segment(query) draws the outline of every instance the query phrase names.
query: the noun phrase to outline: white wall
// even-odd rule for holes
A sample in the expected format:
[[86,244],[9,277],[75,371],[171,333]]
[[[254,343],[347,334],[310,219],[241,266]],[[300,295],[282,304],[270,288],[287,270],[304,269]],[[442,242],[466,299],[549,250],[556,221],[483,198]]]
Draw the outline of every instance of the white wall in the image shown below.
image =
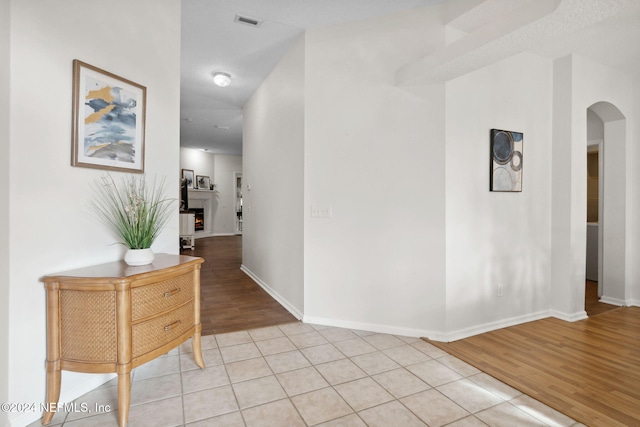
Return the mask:
[[[552,219],[553,223],[552,262],[552,307],[560,318],[578,319],[584,311],[584,296],[586,233],[585,221],[586,215],[586,157],[584,153],[584,145],[587,138],[587,119],[586,110],[595,103],[604,101],[614,105],[627,118],[624,128],[624,143],[619,144],[614,155],[624,157],[613,170],[605,170],[605,183],[608,173],[614,172],[613,181],[624,184],[605,191],[606,197],[613,198],[616,208],[611,202],[605,203],[604,221],[611,221],[608,236],[625,236],[637,226],[637,213],[632,202],[638,187],[631,178],[637,175],[632,171],[633,159],[627,155],[634,140],[632,131],[633,117],[633,80],[628,76],[579,56],[573,55],[556,60],[554,64],[553,153]],[[624,258],[624,282],[617,285],[627,290],[631,286],[632,274],[631,266],[640,254],[632,251],[625,241],[614,242],[615,256]],[[609,156],[606,148],[607,132],[605,123],[605,158]],[[607,216],[608,204],[616,211]],[[629,294],[619,299],[630,303]],[[608,266],[605,259],[604,270]]]
[[193,170],[195,175],[210,176],[210,181],[216,185],[216,196],[213,200],[213,223],[211,231],[211,235],[235,235],[235,222],[236,218],[235,205],[235,191],[234,172],[242,172],[242,156],[234,156],[214,154],[197,149],[185,148],[180,148],[180,168]]
[[[627,249],[630,261],[640,259],[640,214],[640,168],[636,167],[628,167],[628,172],[629,192],[630,196],[628,201],[629,215],[630,220],[627,229]],[[628,137],[628,147],[629,163],[635,165],[640,164],[640,76],[635,76],[633,83],[633,105],[631,133]],[[627,280],[631,287],[629,290],[628,302],[633,305],[640,306],[640,263],[632,261],[627,264],[628,273]]]
[[[444,327],[445,289],[444,262],[444,85],[401,89],[394,85],[394,74],[400,67],[421,57],[431,46],[444,43],[444,29],[430,8],[413,11],[352,24],[308,31],[306,50],[305,193],[304,203],[305,231],[305,321],[412,335],[430,336]],[[330,219],[310,217],[311,206],[331,207],[332,215]]]
[[215,155],[212,153],[201,151],[203,150],[180,147],[180,169],[189,169],[194,171],[194,180],[196,175],[209,176],[211,181],[214,181],[215,167]]
[[[446,88],[446,237],[447,329],[451,339],[494,328],[496,323],[520,322],[524,319],[545,315],[549,304],[550,256],[551,163],[549,154],[551,147],[552,61],[528,54],[521,54],[448,82]],[[492,128],[523,132],[523,178],[522,193],[489,192],[490,148],[490,132]],[[502,286],[504,296],[498,296],[497,285]]]
[[[45,291],[38,279],[43,275],[70,268],[121,259],[123,250],[103,225],[89,215],[87,206],[91,198],[90,184],[101,176],[100,170],[70,167],[72,60],[76,58],[146,86],[147,98],[145,169],[149,175],[166,176],[170,196],[178,198],[179,136],[180,35],[180,3],[170,0],[116,0],[107,7],[95,0],[69,0],[62,3],[33,0],[11,1],[11,107],[10,196],[10,238],[11,256],[9,261],[10,305],[9,330],[9,402],[43,402],[45,397]],[[67,401],[87,391],[101,380],[103,376],[63,372],[61,400]],[[153,246],[156,252],[178,253],[178,217],[177,213]],[[39,413],[13,414],[9,415],[13,426],[25,425],[40,417]]]
[[[0,160],[0,402],[7,402],[9,398],[8,384],[9,380],[9,336],[8,332],[9,316],[9,253],[10,249],[9,232],[9,181],[11,176],[10,148],[10,69],[9,65],[10,53],[10,0],[0,0],[0,150],[5,154]],[[8,426],[8,413],[0,411],[0,426]]]
[[244,202],[243,221],[243,269],[273,294],[294,313],[299,316],[303,311],[303,202],[304,129],[305,111],[304,99],[305,40],[303,35],[294,45],[244,107],[243,144],[243,190]]

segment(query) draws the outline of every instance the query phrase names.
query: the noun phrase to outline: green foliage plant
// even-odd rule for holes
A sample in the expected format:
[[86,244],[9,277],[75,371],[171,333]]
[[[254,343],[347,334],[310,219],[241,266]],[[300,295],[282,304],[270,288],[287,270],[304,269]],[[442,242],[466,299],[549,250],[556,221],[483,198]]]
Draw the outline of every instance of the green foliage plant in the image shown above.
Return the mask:
[[111,175],[104,175],[94,184],[95,198],[92,202],[92,207],[99,220],[118,236],[122,244],[131,249],[145,249],[150,247],[166,225],[172,213],[174,199],[165,198],[165,178],[157,182],[155,178],[151,184],[147,183],[146,175],[125,175],[118,183]]

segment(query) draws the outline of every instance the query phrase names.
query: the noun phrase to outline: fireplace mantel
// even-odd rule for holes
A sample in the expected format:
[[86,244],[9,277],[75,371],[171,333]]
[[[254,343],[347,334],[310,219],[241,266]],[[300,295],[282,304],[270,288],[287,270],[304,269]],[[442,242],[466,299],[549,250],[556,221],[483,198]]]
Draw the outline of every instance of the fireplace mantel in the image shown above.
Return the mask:
[[188,202],[189,208],[200,208],[204,209],[204,230],[199,230],[195,232],[195,239],[200,238],[213,236],[213,221],[218,202],[218,195],[217,191],[207,190],[188,189]]

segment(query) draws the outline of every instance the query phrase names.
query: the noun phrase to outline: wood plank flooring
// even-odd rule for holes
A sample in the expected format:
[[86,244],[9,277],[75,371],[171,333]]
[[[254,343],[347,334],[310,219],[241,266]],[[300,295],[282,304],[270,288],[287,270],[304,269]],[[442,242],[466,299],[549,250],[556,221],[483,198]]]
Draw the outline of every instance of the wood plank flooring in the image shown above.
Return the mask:
[[588,426],[640,426],[640,307],[619,307],[578,322],[566,322],[552,317],[498,330],[449,343],[429,342],[513,387]]
[[242,236],[222,236],[197,239],[194,250],[187,249],[180,252],[185,255],[202,257],[206,261],[202,264],[201,275],[201,322],[203,327],[202,334],[207,335],[271,326],[298,321],[294,317],[240,269],[242,257]]

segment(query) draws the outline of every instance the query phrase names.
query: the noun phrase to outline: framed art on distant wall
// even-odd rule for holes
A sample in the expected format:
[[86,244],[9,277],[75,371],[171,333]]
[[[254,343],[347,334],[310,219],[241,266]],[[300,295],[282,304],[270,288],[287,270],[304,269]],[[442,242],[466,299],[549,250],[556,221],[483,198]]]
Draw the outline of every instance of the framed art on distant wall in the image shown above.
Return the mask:
[[522,192],[523,156],[523,133],[496,129],[491,129],[490,136],[491,165],[490,174],[490,191],[499,192]]
[[192,170],[186,169],[182,169],[182,177],[186,182],[186,188],[189,189],[193,189],[194,187],[194,171]]
[[144,173],[144,162],[146,91],[145,87],[106,71],[74,59],[73,64],[72,140],[72,166],[85,167],[137,173]]
[[201,189],[205,189],[209,190],[210,188],[210,178],[207,176],[196,176],[196,180],[198,188]]

